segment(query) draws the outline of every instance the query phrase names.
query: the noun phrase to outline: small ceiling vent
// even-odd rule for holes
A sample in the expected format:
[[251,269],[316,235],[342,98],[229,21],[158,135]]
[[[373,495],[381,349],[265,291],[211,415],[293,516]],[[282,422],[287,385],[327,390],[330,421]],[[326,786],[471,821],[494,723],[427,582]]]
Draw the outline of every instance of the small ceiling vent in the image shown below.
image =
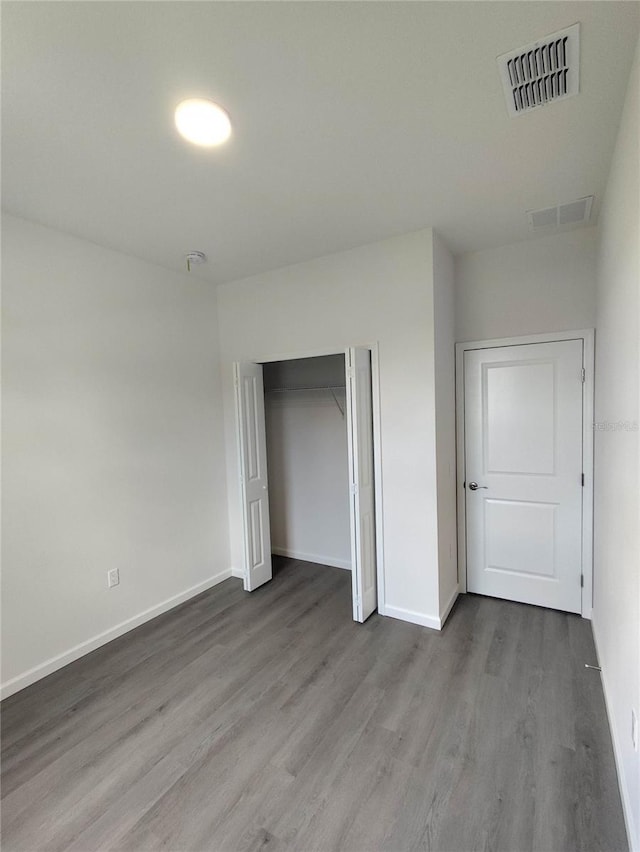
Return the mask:
[[502,55],[497,59],[505,93],[509,113],[512,117],[537,108],[549,103],[575,95],[579,90],[579,22],[565,29],[524,47]]
[[536,231],[549,229],[567,225],[588,224],[591,214],[593,195],[578,200],[543,209],[527,211],[527,216],[531,230]]

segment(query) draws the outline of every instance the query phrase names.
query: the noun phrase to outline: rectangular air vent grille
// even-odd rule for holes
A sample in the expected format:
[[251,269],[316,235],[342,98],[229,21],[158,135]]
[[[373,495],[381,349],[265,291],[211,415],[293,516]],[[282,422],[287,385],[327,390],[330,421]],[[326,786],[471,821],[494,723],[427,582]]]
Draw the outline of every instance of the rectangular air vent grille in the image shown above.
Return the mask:
[[547,230],[567,225],[588,224],[591,214],[593,196],[589,196],[574,201],[543,209],[526,211],[530,227],[532,231]]
[[552,102],[577,94],[579,90],[579,24],[577,23],[568,28],[524,47],[498,57],[498,63],[510,115],[515,116]]

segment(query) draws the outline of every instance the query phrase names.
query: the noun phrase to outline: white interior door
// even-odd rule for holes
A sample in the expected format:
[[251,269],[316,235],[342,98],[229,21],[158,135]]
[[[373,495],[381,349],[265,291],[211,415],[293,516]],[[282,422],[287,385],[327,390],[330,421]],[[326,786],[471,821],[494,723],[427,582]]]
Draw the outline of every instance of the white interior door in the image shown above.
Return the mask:
[[374,476],[372,395],[371,382],[371,350],[360,348],[351,348],[346,351],[347,393],[347,415],[349,470],[351,489],[350,512],[351,535],[353,617],[355,621],[364,622],[377,607]]
[[235,363],[235,379],[240,455],[240,466],[244,535],[244,589],[251,591],[272,579],[272,572],[267,467],[266,433],[262,366],[254,363]]
[[579,613],[581,609],[582,499],[582,450],[583,340],[564,341],[472,350],[464,353],[465,419],[465,493],[467,528],[467,583],[468,591]]

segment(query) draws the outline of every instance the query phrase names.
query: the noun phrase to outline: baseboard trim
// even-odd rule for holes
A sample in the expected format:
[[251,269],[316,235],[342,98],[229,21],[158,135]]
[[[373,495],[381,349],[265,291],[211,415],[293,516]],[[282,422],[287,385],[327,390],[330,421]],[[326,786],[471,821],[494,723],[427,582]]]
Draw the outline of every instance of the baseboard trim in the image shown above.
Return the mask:
[[441,620],[439,617],[431,616],[421,613],[393,606],[386,605],[378,608],[379,614],[437,630],[441,630]]
[[244,571],[233,566],[230,570],[230,574],[232,577],[244,580]]
[[55,656],[0,685],[0,698],[4,699],[41,679],[118,637],[231,577],[232,571],[227,569],[185,590],[83,642],[62,653]]
[[459,594],[459,585],[456,584],[448,602],[439,617],[430,616],[425,614],[397,607],[390,606],[378,607],[379,614],[427,627],[437,630],[441,630],[456,601]]
[[458,597],[460,593],[459,586],[457,583],[453,590],[449,600],[440,615],[440,629],[443,627]]
[[[601,676],[608,723],[613,745],[615,763],[624,816],[625,825],[630,852],[640,852],[640,836],[637,832],[626,778],[618,734],[615,725],[611,723],[615,718],[610,701],[605,670],[601,668]],[[596,625],[592,620],[592,631],[598,664],[603,665],[598,645]]]
[[351,571],[351,564],[350,560],[343,560],[331,557],[278,547],[272,546],[271,550],[274,555],[282,556],[323,565],[340,568]]

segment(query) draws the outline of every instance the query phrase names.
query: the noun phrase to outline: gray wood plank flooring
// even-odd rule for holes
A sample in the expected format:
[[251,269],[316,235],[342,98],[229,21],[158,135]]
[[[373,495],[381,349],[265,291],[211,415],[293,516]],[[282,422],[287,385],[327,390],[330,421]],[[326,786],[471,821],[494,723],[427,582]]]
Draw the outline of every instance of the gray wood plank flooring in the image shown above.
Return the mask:
[[549,852],[628,849],[599,674],[583,666],[596,660],[589,622],[572,615],[471,595],[461,597],[442,633],[374,615],[363,626],[351,622],[350,575],[341,570],[276,557],[274,581],[250,595],[243,592],[239,580],[229,580],[7,699],[2,706],[2,845],[4,850],[138,850],[274,852],[403,850]]

